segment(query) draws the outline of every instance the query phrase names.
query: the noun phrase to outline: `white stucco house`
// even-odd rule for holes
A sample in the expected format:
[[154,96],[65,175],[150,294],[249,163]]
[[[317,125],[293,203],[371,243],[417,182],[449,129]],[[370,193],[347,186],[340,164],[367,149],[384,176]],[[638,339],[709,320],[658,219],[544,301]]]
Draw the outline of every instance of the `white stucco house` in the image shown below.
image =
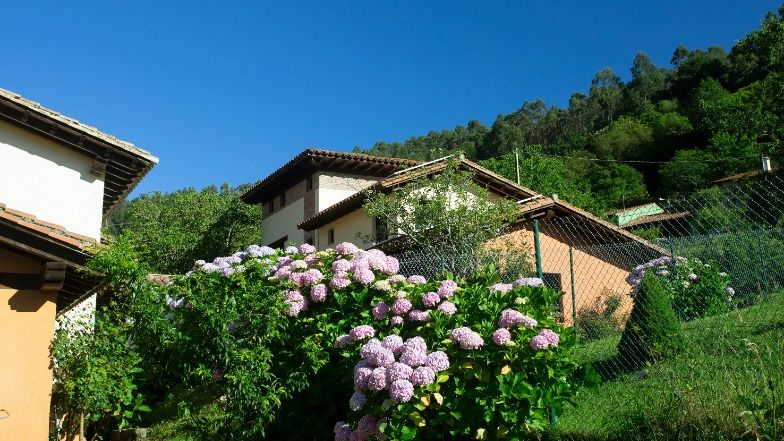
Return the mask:
[[49,440],[50,398],[52,387],[52,362],[49,349],[54,333],[56,315],[67,311],[70,306],[88,299],[85,308],[94,307],[94,298],[90,298],[98,284],[97,279],[79,272],[89,256],[89,249],[100,243],[102,218],[125,197],[158,161],[148,152],[6,90],[0,89],[0,343],[0,440]]

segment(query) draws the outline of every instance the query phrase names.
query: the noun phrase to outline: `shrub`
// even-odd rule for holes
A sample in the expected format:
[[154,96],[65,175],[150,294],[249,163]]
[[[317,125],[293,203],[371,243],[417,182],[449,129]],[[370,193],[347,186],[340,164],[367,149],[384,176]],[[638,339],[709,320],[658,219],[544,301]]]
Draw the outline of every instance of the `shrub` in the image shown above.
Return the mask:
[[[355,433],[351,439],[364,439],[381,432],[393,439],[444,439],[454,435],[522,437],[546,427],[550,412],[558,412],[593,375],[570,358],[575,335],[557,324],[551,305],[560,294],[543,286],[540,279],[520,279],[510,284],[496,283],[499,275],[492,270],[467,280],[459,278],[436,280],[398,275],[398,260],[379,251],[362,251],[350,244],[340,244],[333,250],[317,252],[309,244],[280,250],[256,246],[209,263],[199,260],[191,272],[156,292],[142,283],[117,284],[130,305],[140,298],[148,311],[158,310],[158,316],[127,320],[129,340],[117,339],[140,349],[146,384],[170,382],[152,413],[179,414],[181,423],[168,424],[171,430],[191,431],[198,420],[209,420],[216,438],[238,440],[261,439],[330,439],[337,419],[345,420],[338,429]],[[385,368],[397,361],[396,385],[378,370],[362,395],[355,392],[354,366],[362,358],[362,367]],[[407,344],[408,352],[396,352],[381,345]]]
[[625,364],[627,368],[639,368],[647,362],[654,362],[671,354],[678,351],[683,345],[683,338],[678,320],[674,312],[668,295],[657,275],[651,274],[645,274],[634,297],[635,303],[618,346],[618,352],[621,363]]
[[597,305],[590,309],[581,309],[577,314],[576,328],[579,338],[584,341],[591,341],[600,339],[617,333],[619,329],[618,320],[615,315],[622,302],[621,296],[611,290],[604,300],[597,299]]
[[733,303],[735,291],[729,284],[730,278],[728,274],[721,271],[718,265],[713,261],[705,263],[698,259],[688,259],[677,255],[674,264],[670,256],[663,256],[636,267],[630,275],[628,280],[635,286],[639,284],[646,271],[659,277],[661,282],[672,302],[672,306],[679,318],[686,320],[727,312]]

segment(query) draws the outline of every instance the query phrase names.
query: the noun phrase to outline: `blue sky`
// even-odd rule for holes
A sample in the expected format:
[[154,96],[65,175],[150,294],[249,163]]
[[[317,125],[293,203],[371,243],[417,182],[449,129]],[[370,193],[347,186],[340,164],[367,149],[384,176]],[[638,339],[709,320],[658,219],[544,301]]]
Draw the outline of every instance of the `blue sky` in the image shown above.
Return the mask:
[[236,1],[16,2],[3,5],[3,67],[0,71],[0,86],[145,148],[160,158],[160,163],[133,193],[226,183],[234,185],[261,179],[307,146],[344,150],[372,145],[376,140],[395,141],[479,119],[489,126],[498,114],[514,111],[526,100],[543,99],[549,104],[565,105],[573,91],[586,91],[595,72],[609,66],[626,80],[635,52],[644,51],[658,64],[666,66],[679,43],[691,49],[719,45],[729,49],[735,41],[758,26],[767,11],[777,9],[781,0],[598,1],[375,1],[353,2],[311,1],[287,2]]

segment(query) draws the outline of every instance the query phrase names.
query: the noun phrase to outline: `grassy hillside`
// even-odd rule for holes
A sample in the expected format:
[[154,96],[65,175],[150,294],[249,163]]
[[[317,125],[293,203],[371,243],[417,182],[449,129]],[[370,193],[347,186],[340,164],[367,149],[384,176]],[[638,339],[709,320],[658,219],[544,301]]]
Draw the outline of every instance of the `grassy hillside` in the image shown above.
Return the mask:
[[[604,367],[616,354],[615,348],[621,335],[609,337],[589,343],[579,349],[578,357],[596,364],[608,378],[600,385],[583,391],[578,400],[578,405],[565,411],[558,421],[564,439],[608,439],[613,440],[640,439],[757,439],[756,435],[771,419],[770,411],[777,405],[779,434],[784,434],[784,308],[784,292],[769,296],[766,301],[748,308],[683,324],[688,344],[686,350],[677,356],[638,372],[618,373]],[[746,411],[758,409],[759,422]],[[771,382],[775,395],[768,389],[767,379]]]

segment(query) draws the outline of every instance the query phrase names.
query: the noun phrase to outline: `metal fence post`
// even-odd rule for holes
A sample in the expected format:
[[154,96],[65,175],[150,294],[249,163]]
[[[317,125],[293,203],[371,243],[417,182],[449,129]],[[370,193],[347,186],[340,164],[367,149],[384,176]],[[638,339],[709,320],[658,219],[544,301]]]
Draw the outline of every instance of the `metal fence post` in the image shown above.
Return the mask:
[[762,234],[757,234],[759,250],[760,270],[760,276],[765,293],[769,293],[769,288],[766,277],[765,272],[765,261],[764,257],[762,236],[765,232],[764,227],[761,232]]
[[574,263],[573,252],[573,245],[569,244],[569,253],[570,275],[571,289],[572,309],[573,327],[577,328],[576,327],[577,323],[576,324],[577,316],[576,304],[575,281]]
[[536,265],[537,277],[541,279],[543,278],[542,261],[540,242],[539,233],[539,221],[535,219],[533,222],[534,244],[535,248],[535,253]]

